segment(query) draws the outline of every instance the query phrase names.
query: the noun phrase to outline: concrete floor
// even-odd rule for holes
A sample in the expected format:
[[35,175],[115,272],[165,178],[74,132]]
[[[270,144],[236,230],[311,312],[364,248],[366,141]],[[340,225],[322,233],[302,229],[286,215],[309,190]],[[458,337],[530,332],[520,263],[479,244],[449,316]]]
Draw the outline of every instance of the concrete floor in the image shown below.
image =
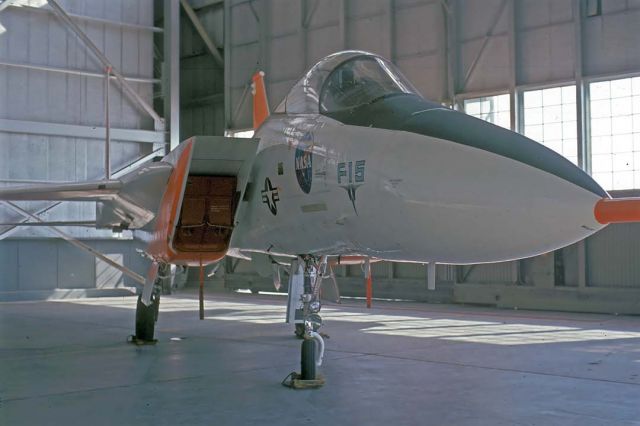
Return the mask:
[[0,425],[74,424],[161,425],[191,424],[230,425],[485,425],[640,425],[640,317],[631,317],[496,310],[472,307],[378,302],[368,311],[359,300],[323,308],[328,351],[322,371],[328,381],[323,389],[296,391],[281,387],[280,382],[289,372],[299,369],[299,341],[293,337],[292,327],[283,323],[285,298],[224,293],[208,295],[205,321],[198,321],[195,294],[187,293],[162,299],[157,346],[138,347],[124,343],[133,326],[135,301],[134,297],[0,304]]

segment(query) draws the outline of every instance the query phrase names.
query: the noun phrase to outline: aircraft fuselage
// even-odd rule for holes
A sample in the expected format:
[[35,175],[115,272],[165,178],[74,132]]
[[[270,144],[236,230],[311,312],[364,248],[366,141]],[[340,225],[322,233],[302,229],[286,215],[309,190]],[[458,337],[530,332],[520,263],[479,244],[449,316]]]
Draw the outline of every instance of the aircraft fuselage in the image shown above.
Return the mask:
[[270,117],[257,133],[260,143],[250,178],[251,185],[239,207],[236,219],[238,225],[232,236],[231,249],[293,255],[299,254],[364,255],[387,260],[462,264],[503,261],[533,256],[559,248],[585,238],[603,227],[594,219],[594,206],[601,196],[553,174],[505,156],[452,141],[411,132],[347,125],[323,115],[291,116],[279,114]]

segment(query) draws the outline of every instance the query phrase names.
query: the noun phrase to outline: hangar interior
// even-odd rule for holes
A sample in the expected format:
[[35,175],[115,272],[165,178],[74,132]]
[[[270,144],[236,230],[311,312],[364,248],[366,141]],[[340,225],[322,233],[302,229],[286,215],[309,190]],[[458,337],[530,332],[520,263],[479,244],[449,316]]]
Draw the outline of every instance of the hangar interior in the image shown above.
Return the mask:
[[[4,186],[43,182],[69,182],[105,176],[105,133],[110,129],[110,174],[115,177],[193,135],[241,135],[251,128],[251,74],[263,69],[270,106],[274,109],[299,77],[323,56],[343,49],[360,49],[379,54],[393,61],[427,98],[522,133],[554,149],[587,171],[612,195],[637,195],[640,181],[640,2],[632,0],[289,0],[55,1],[123,77],[129,90],[122,89],[119,78],[106,78],[107,68],[48,1],[41,0],[4,0],[0,5],[0,184]],[[436,290],[428,290],[426,265],[380,263],[373,266],[374,297],[440,302],[474,303],[507,307],[638,314],[640,299],[640,226],[633,224],[611,225],[586,240],[547,255],[497,265],[437,265]],[[127,232],[117,233],[63,225],[65,221],[90,222],[95,219],[94,205],[70,202],[40,203],[17,203],[21,211],[3,204],[0,210],[0,227],[0,299],[11,300],[129,292],[134,285],[130,278],[42,227],[15,227],[31,213],[45,220],[60,221],[62,231],[105,254],[108,258],[143,274],[149,265],[135,250],[142,246]],[[258,276],[250,263],[228,259],[213,281],[228,288],[272,289],[271,279]],[[343,295],[358,296],[365,294],[360,266],[347,266],[336,270]],[[188,282],[194,285],[198,273],[192,270]]]

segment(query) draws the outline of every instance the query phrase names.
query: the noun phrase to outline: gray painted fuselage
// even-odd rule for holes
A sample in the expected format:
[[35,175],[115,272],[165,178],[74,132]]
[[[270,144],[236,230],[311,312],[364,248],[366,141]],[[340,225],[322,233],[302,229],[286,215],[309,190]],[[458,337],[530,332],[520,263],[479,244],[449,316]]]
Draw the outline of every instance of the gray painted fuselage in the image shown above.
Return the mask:
[[[603,227],[594,220],[593,207],[602,195],[555,174],[518,160],[467,144],[408,131],[349,125],[319,114],[290,115],[278,114],[269,118],[256,134],[260,141],[257,156],[249,178],[251,184],[239,207],[230,247],[242,250],[293,255],[306,253],[321,254],[357,254],[398,261],[453,263],[459,264],[503,261],[532,256],[562,247],[584,238]],[[540,144],[545,155],[558,156]],[[584,173],[572,165],[569,173]]]

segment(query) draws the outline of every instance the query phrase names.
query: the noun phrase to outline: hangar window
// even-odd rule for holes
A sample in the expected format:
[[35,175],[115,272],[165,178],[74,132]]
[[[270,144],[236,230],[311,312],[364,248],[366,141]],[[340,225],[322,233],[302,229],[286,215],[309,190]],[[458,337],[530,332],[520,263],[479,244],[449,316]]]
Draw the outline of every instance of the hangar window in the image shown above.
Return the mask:
[[524,134],[528,137],[539,142],[562,155],[576,165],[578,161],[577,147],[576,85],[567,86],[528,91],[524,92],[523,102],[524,116]]
[[640,77],[594,82],[589,85],[590,97],[590,117],[592,168],[592,174],[595,180],[604,188],[610,190],[618,190],[640,188]]
[[503,95],[489,96],[464,100],[464,109],[466,113],[473,116],[497,125],[505,128],[510,129],[510,98],[509,94],[501,94]]

